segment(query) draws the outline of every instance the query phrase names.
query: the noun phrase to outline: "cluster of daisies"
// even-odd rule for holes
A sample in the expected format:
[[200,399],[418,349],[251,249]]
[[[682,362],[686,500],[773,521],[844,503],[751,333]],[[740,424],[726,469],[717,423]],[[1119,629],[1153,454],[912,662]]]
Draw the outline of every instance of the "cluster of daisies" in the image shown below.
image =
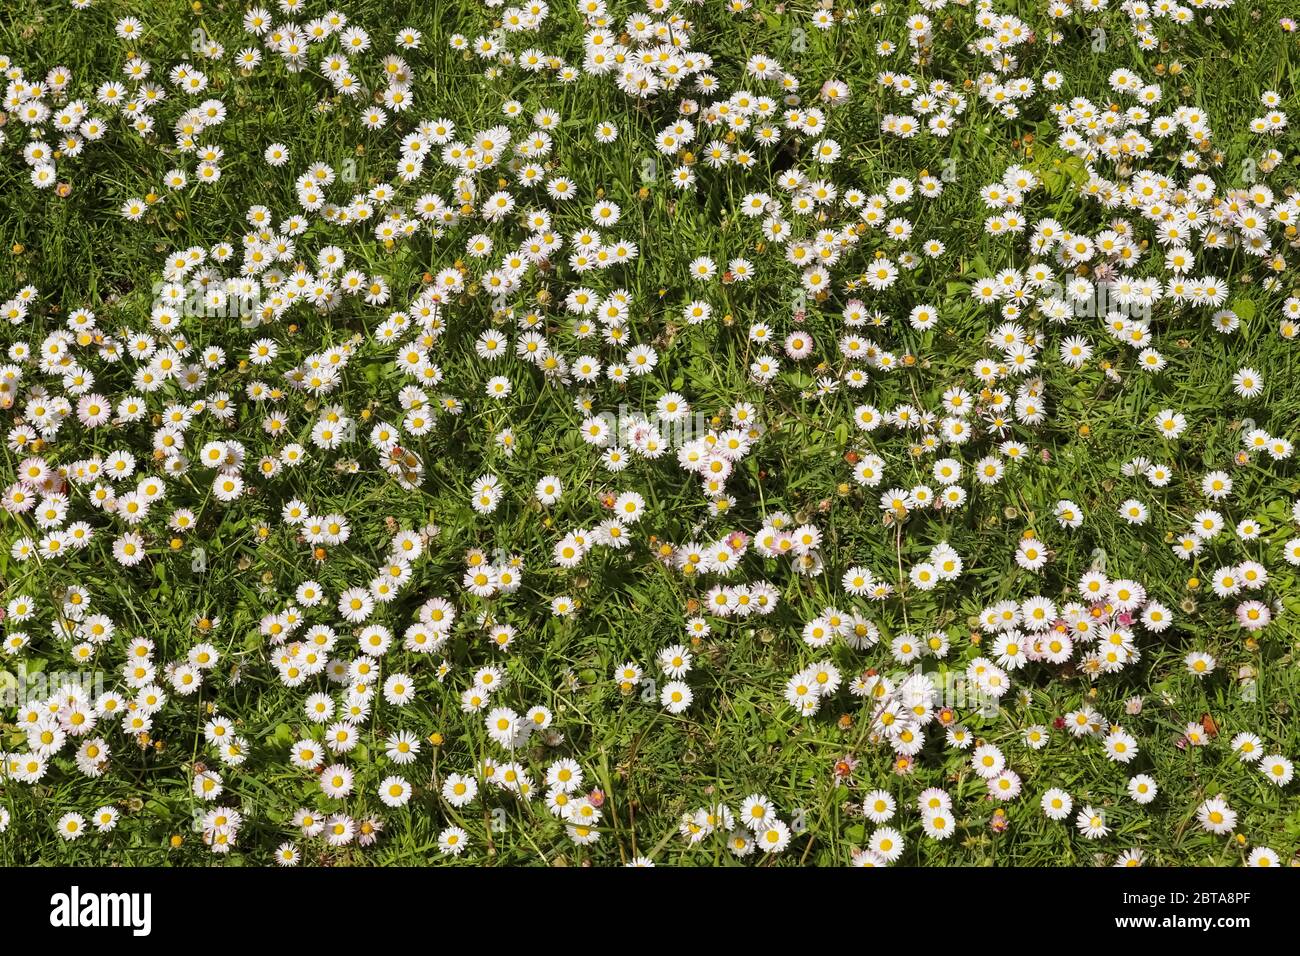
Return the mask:
[[[125,147],[150,159],[104,177],[115,226],[153,250],[144,285],[117,298],[73,302],[25,275],[0,293],[5,668],[26,678],[49,664],[76,670],[0,711],[0,834],[38,818],[65,842],[136,829],[142,778],[186,781],[168,800],[192,812],[153,842],[285,866],[355,859],[417,827],[443,857],[482,861],[526,826],[530,853],[635,865],[789,853],[793,861],[851,844],[840,864],[887,866],[1024,827],[1132,866],[1152,851],[1113,843],[1143,813],[1194,820],[1213,845],[1251,865],[1288,864],[1296,850],[1246,809],[1288,791],[1294,766],[1276,726],[1219,727],[1196,701],[1205,687],[1254,692],[1261,648],[1281,645],[1300,556],[1300,503],[1280,492],[1293,468],[1285,370],[1266,365],[1260,339],[1283,351],[1300,335],[1300,298],[1288,273],[1300,219],[1283,91],[1259,88],[1225,132],[1163,55],[1233,2],[920,0],[918,11],[822,2],[809,11],[697,0],[483,0],[438,23],[362,24],[324,0],[277,0],[179,32],[163,13],[116,18],[104,57],[76,72],[29,49],[0,51],[5,87],[0,139],[24,202],[77,204]],[[691,776],[657,807],[633,760],[644,735],[681,751],[740,707],[735,690],[806,751],[837,735],[829,778]],[[348,141],[331,153],[316,131],[259,136],[231,121],[288,84]],[[1236,755],[1214,785],[1183,807],[1167,768],[1204,747]],[[1189,382],[1178,324],[1243,359],[1222,380]],[[1125,534],[1189,577],[1184,585],[1094,545]],[[639,724],[637,743],[618,768],[591,732],[604,718]],[[1125,460],[1111,469],[1086,442],[1112,400]],[[629,597],[643,631],[611,629],[606,610],[648,579],[668,598]],[[995,165],[974,178],[951,144],[972,138],[998,144]],[[738,679],[718,666],[757,648],[772,659]],[[1089,83],[1060,64],[1083,48],[1104,79]],[[199,192],[229,215],[185,221]],[[185,627],[165,626],[157,601],[185,607]],[[36,788],[52,785],[77,801],[52,809]],[[855,51],[851,66],[817,68],[837,47]],[[1200,439],[1230,416],[1228,447]],[[813,809],[842,796],[838,823]],[[1239,164],[1219,143],[1246,139]]]

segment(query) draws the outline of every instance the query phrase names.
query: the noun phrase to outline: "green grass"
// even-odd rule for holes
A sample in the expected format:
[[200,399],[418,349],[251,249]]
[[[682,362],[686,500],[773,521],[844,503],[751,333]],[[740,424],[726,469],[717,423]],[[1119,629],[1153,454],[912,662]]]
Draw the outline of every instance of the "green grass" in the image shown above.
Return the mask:
[[[352,70],[371,82],[399,27],[419,28],[414,110],[372,132],[314,69],[290,74],[273,54],[249,77],[230,69],[230,57],[248,43],[238,3],[149,5],[143,42],[116,40],[112,24],[138,5],[101,0],[82,13],[63,3],[11,0],[0,14],[0,52],[34,78],[62,64],[85,99],[137,49],[161,84],[201,28],[227,48],[222,63],[200,63],[229,116],[202,141],[223,147],[221,182],[167,193],[161,176],[195,161],[175,151],[169,132],[184,99],[171,86],[147,141],[113,117],[110,134],[58,168],[70,196],[33,188],[20,152],[28,138],[11,114],[0,151],[0,300],[31,283],[42,293],[25,324],[0,328],[2,344],[39,343],[79,306],[94,309],[104,330],[143,329],[167,253],[241,238],[249,205],[266,204],[278,220],[299,210],[292,181],[312,161],[355,165],[356,183],[331,189],[331,200],[390,177],[399,136],[422,118],[449,117],[463,137],[501,122],[506,99],[562,114],[550,163],[576,180],[580,197],[552,210],[561,235],[581,229],[599,188],[624,209],[613,235],[639,243],[640,258],[610,272],[575,276],[561,256],[511,300],[516,313],[582,285],[631,293],[631,341],[657,347],[659,368],[621,388],[603,379],[590,388],[597,410],[647,410],[670,388],[710,416],[741,400],[760,406],[767,431],[728,483],[734,514],[718,519],[671,454],[610,476],[576,434],[575,389],[554,385],[513,355],[489,366],[473,354],[481,330],[512,327],[477,286],[455,304],[434,356],[467,411],[402,444],[423,457],[425,480],[411,492],[384,475],[358,421],[359,442],[282,473],[230,508],[212,500],[202,468],[169,484],[168,498],[144,525],[150,555],[135,569],[118,568],[109,547],[121,524],[74,497],[72,514],[102,529],[95,544],[72,559],[16,563],[7,546],[32,529],[30,517],[0,517],[4,600],[27,593],[43,604],[23,655],[0,661],[11,673],[69,670],[67,647],[49,636],[55,596],[80,583],[119,630],[93,661],[114,686],[131,637],[153,638],[160,667],[206,636],[223,654],[199,695],[170,697],[145,748],[113,727],[110,771],[88,780],[63,751],[37,785],[0,780],[0,802],[13,817],[0,840],[0,864],[207,864],[213,856],[191,824],[200,807],[190,788],[196,761],[218,770],[246,820],[227,862],[266,865],[281,841],[296,841],[306,863],[373,865],[443,862],[435,842],[445,825],[463,826],[472,844],[459,864],[611,865],[645,854],[660,864],[848,864],[874,828],[860,814],[862,793],[880,786],[896,796],[907,865],[1094,865],[1134,846],[1161,865],[1233,864],[1260,845],[1289,860],[1300,850],[1295,784],[1279,791],[1228,750],[1235,732],[1258,732],[1268,752],[1300,757],[1297,575],[1280,557],[1300,483],[1293,460],[1233,463],[1246,419],[1295,441],[1300,388],[1294,343],[1277,334],[1283,300],[1297,293],[1294,244],[1269,231],[1289,267],[1268,284],[1265,261],[1236,252],[1206,252],[1197,268],[1229,279],[1240,331],[1217,335],[1204,308],[1157,307],[1152,333],[1169,367],[1152,377],[1091,318],[1064,328],[1038,320],[1049,421],[1010,430],[1032,453],[995,488],[974,487],[964,510],[912,515],[902,529],[882,524],[878,493],[933,480],[895,431],[862,434],[852,426],[855,405],[937,407],[946,387],[965,384],[1000,316],[970,300],[970,282],[1031,261],[1024,239],[987,236],[979,189],[1017,162],[1045,179],[1023,211],[1093,235],[1113,216],[1079,196],[1048,105],[1078,95],[1109,104],[1108,73],[1123,65],[1164,89],[1163,111],[1194,104],[1207,112],[1214,135],[1210,173],[1223,190],[1243,186],[1243,162],[1273,145],[1285,158],[1264,180],[1282,198],[1300,183],[1295,134],[1259,138],[1245,127],[1270,88],[1296,113],[1300,58],[1280,0],[1233,6],[1182,30],[1162,21],[1160,50],[1138,50],[1119,11],[1063,22],[1064,43],[1048,47],[1042,4],[1009,5],[1040,33],[1012,75],[1065,74],[1061,93],[1039,92],[1008,122],[975,96],[951,139],[884,137],[879,115],[907,107],[873,82],[885,68],[961,85],[985,67],[964,45],[980,36],[970,7],[937,11],[934,61],[921,69],[873,53],[879,39],[905,40],[904,6],[824,34],[807,26],[813,4],[766,2],[736,16],[713,4],[681,8],[727,93],[754,51],[778,57],[811,97],[827,78],[849,82],[853,99],[827,114],[845,156],[823,175],[869,193],[956,161],[941,198],[903,206],[918,239],[941,238],[949,251],[868,301],[895,319],[878,340],[916,362],[855,391],[815,395],[816,377],[841,371],[843,284],[890,244],[871,232],[843,260],[829,301],[811,303],[803,326],[818,342],[814,361],[790,363],[768,390],[749,379],[751,321],[791,332],[799,271],[760,246],[758,223],[734,212],[744,194],[773,188],[774,165],[814,166],[760,150],[753,170],[698,170],[694,193],[642,180],[655,133],[676,115],[672,93],[638,106],[602,77],[563,85],[508,67],[486,79],[483,61],[450,51],[449,37],[490,32],[494,13],[477,4],[353,1],[344,10],[374,41]],[[1092,683],[1072,668],[1029,664],[994,717],[958,708],[972,733],[1001,747],[1025,785],[998,834],[983,782],[933,728],[910,776],[894,774],[891,748],[871,738],[872,708],[843,691],[806,720],[783,701],[783,684],[800,666],[831,657],[844,675],[895,670],[887,639],[905,630],[948,632],[953,648],[941,668],[959,673],[977,653],[971,624],[989,603],[1041,593],[1061,601],[1102,550],[1111,573],[1141,580],[1178,618],[1164,635],[1139,634],[1140,663]],[[243,441],[251,464],[274,447],[241,390],[254,376],[270,382],[310,353],[364,335],[338,390],[322,402],[289,391],[280,407],[301,443],[326,402],[395,423],[402,378],[369,333],[484,231],[505,251],[523,236],[517,225],[464,221],[435,238],[425,231],[386,250],[367,229],[341,229],[314,217],[296,258],[337,243],[355,267],[385,276],[394,294],[385,308],[349,298],[332,314],[300,309],[269,329],[186,320],[192,341],[223,346],[232,362],[209,380],[241,401],[231,424],[196,419],[191,451],[217,436]],[[313,775],[287,763],[289,744],[310,732],[301,703],[323,678],[291,690],[278,681],[257,623],[312,577],[331,594],[369,580],[395,529],[433,524],[440,529],[400,598],[375,615],[399,636],[382,669],[415,675],[420,696],[401,712],[381,702],[361,727],[361,747],[342,758],[358,778],[350,798],[323,800]],[[773,616],[721,622],[695,647],[694,704],[680,716],[619,690],[610,675],[628,659],[663,683],[654,661],[709,586],[658,562],[654,546],[756,529],[778,508],[823,530],[825,573],[806,577],[750,552],[739,580],[771,580],[782,593]],[[458,701],[474,670],[491,662],[509,671],[505,705],[550,707],[564,742],[519,754],[536,779],[558,757],[574,757],[606,799],[598,844],[576,847],[540,799],[527,803],[488,788],[462,811],[440,799],[441,780],[502,752]],[[734,859],[719,836],[693,847],[676,832],[683,813],[758,792],[804,826],[784,854]],[[966,559],[959,582],[874,605],[847,598],[839,576],[854,563],[891,577],[945,539]],[[565,531],[604,520],[601,494],[639,491],[650,506],[626,551],[596,550],[573,572],[554,566],[550,549]],[[1253,543],[1222,534],[1189,565],[1168,544],[1202,506],[1198,479],[1209,468],[1230,470],[1236,488],[1220,508],[1230,524],[1253,516],[1264,530]],[[1268,565],[1275,621],[1251,644],[1206,581],[1216,567],[1249,558]],[[1021,733],[1087,703],[1138,738],[1143,752],[1128,767],[1106,762],[1100,744],[1056,731],[1043,751],[1028,750]],[[438,594],[460,609],[445,682],[434,676],[435,659],[401,651],[400,634],[425,599]],[[864,609],[886,636],[873,650],[807,648],[798,631],[825,606]],[[123,447],[148,455],[151,422],[89,432],[72,419],[42,453],[58,466]],[[374,846],[334,848],[300,837],[290,818],[300,806],[385,821]],[[350,518],[353,536],[318,563],[278,512],[291,496]],[[470,548],[523,555],[524,587],[504,600],[473,598],[460,585]],[[1038,796],[1054,785],[1105,811],[1114,834],[1095,843],[1039,812]],[[541,33],[510,39],[581,63],[581,27],[570,4],[555,3]],[[923,837],[914,799],[927,786],[945,787],[956,802],[957,836],[940,844]],[[761,275],[747,284],[691,283],[685,265],[697,255],[752,258]],[[225,768],[201,739],[211,714],[230,716],[252,749],[243,766]],[[120,808],[116,831],[65,843],[53,829],[62,812]],[[1195,807],[1222,792],[1238,813],[1238,842],[1200,830]],[[383,757],[383,739],[400,728],[426,739],[421,759],[403,771]],[[434,148],[420,182],[400,188],[398,204],[454,187]],[[1136,454],[1174,465],[1174,482],[1159,490],[1119,471]],[[1041,575],[1017,569],[1012,555],[1027,528],[1055,552]],[[472,512],[469,483],[490,470],[508,490],[492,516]],[[98,391],[112,398],[129,390],[134,362],[107,366],[88,352]],[[879,452],[890,468],[875,490],[855,485],[847,452]],[[615,351],[571,337],[553,304],[545,328],[567,357]],[[1064,334],[1088,335],[1098,353],[1077,373],[1055,358]],[[384,808],[374,793],[388,773],[403,773],[416,789],[405,809]],[[519,629],[509,654],[494,651],[473,621],[484,612]],[[1164,407],[1183,411],[1192,424],[1178,442],[1161,444],[1149,422]],[[280,343],[281,360],[264,371],[234,365],[263,334]],[[1231,394],[1231,375],[1244,365],[1264,373],[1267,391],[1249,403]],[[1210,713],[1221,732],[1206,748],[1178,748],[1184,726]],[[165,514],[183,505],[199,515],[198,528],[173,551]],[[1162,793],[1146,808],[1124,796],[1133,772],[1154,775]],[[920,301],[938,306],[944,321],[931,333],[906,328],[906,312]],[[1066,533],[1051,518],[1059,497],[1083,505],[1086,525]],[[530,492],[548,472],[563,480],[565,499],[542,510]],[[699,297],[728,319],[688,327],[680,306]],[[26,749],[11,707],[0,712],[0,751]],[[1215,654],[1217,671],[1197,681],[1181,663],[1192,648]],[[161,196],[138,224],[120,217],[120,204],[153,191]],[[1130,528],[1115,511],[1130,496],[1148,503],[1149,523]],[[490,376],[509,375],[516,390],[500,404],[481,398]],[[565,593],[582,602],[575,619],[551,617],[549,599]],[[290,165],[271,170],[261,150],[275,140],[290,146]],[[997,445],[983,435],[958,451],[967,468]],[[603,148],[590,135],[601,118],[619,123],[619,140]],[[1185,176],[1159,144],[1148,168]],[[859,761],[850,781],[835,781],[834,763],[850,753]],[[520,447],[507,459],[492,438],[511,426]],[[6,449],[0,477],[7,486],[24,455]],[[174,383],[149,398],[152,413],[180,396]],[[1107,26],[1106,53],[1090,49],[1094,21]],[[207,550],[206,571],[191,570],[195,547]],[[333,468],[335,457],[358,460],[354,475]],[[806,29],[806,50],[791,50],[794,27]],[[23,383],[60,381],[31,367]],[[311,0],[300,22],[327,9]],[[356,648],[340,626],[342,656]],[[339,625],[330,610],[308,619]]]

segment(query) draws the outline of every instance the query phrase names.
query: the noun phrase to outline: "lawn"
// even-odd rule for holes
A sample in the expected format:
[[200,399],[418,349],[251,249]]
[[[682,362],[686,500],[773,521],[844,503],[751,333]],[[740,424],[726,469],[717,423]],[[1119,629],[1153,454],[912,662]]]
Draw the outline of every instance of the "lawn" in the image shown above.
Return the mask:
[[1290,865],[1298,859],[1300,479],[1291,445],[1300,413],[1300,154],[1290,114],[1300,105],[1300,36],[1287,2],[775,3],[765,0],[543,3],[285,0],[277,4],[8,0],[0,14],[0,345],[0,605],[0,865],[664,865]]

